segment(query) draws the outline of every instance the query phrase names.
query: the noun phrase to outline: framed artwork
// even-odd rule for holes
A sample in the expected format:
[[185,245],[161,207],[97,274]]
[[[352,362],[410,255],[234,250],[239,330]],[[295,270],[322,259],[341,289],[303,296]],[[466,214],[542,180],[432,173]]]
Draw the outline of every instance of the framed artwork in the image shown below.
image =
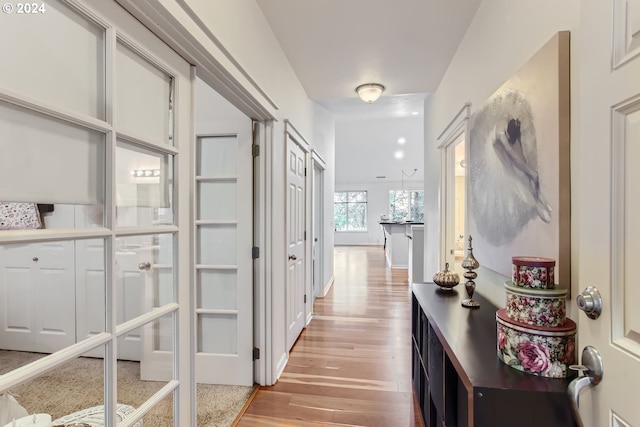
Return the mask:
[[511,261],[513,256],[534,256],[550,258],[556,260],[556,283],[561,287],[570,288],[570,113],[569,31],[558,33],[528,60],[526,64],[496,91],[469,120],[469,167],[470,233],[473,237],[474,252],[481,265],[511,278]]

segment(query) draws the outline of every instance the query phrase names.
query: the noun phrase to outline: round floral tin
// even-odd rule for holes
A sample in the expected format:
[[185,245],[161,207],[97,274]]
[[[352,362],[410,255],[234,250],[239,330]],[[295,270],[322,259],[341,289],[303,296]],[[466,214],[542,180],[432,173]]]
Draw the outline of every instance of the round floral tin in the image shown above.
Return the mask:
[[555,260],[547,258],[537,257],[518,256],[512,258],[512,279],[514,284],[521,287],[539,289],[552,289],[555,285],[554,273],[555,265]]
[[552,378],[565,378],[569,374],[568,366],[576,363],[575,341],[576,325],[571,319],[567,319],[564,326],[555,328],[541,327],[536,327],[512,320],[506,315],[506,309],[501,309],[496,312],[497,328],[497,355],[502,362],[514,369],[534,375]]
[[517,287],[508,281],[505,282],[506,294],[506,315],[513,320],[535,326],[554,327],[561,326],[565,323],[566,315],[566,302],[567,290],[559,288],[553,289],[536,289]]

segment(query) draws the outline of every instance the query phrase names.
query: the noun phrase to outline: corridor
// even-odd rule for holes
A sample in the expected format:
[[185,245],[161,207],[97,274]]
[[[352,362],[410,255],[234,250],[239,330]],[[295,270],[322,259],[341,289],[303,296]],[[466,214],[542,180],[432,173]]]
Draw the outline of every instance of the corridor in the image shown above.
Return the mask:
[[346,247],[337,245],[334,252],[335,266],[335,282],[325,299],[316,299],[313,319],[294,345],[286,368],[275,386],[261,388],[238,423],[238,427],[266,426],[293,427],[328,426],[411,427],[423,425],[418,408],[414,405],[411,381],[410,342],[410,294],[406,270],[391,270],[386,268],[383,248],[376,246]]

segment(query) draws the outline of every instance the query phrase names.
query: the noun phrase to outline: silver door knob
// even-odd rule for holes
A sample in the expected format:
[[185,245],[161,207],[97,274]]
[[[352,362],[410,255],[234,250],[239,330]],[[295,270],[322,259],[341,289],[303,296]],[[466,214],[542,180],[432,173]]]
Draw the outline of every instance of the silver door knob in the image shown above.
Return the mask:
[[143,262],[138,265],[138,268],[141,270],[148,270],[152,267],[151,266],[150,262]]
[[293,261],[297,260],[297,259],[296,255],[289,255],[288,259],[291,260],[295,260]]
[[603,364],[602,359],[598,351],[593,346],[586,346],[583,350],[581,361],[582,365],[570,365],[570,369],[578,371],[584,375],[572,380],[568,387],[568,393],[570,400],[576,423],[579,427],[584,427],[579,412],[579,395],[582,389],[588,386],[595,386],[599,384],[603,377]]
[[576,297],[576,302],[579,309],[584,311],[587,316],[592,319],[597,319],[602,311],[602,299],[598,289],[592,286],[588,286],[583,292]]

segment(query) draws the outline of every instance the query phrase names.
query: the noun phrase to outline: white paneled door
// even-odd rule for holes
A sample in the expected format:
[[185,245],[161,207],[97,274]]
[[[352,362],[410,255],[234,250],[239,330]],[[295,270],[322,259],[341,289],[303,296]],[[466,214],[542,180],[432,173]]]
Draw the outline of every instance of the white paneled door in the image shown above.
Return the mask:
[[45,243],[21,244],[0,246],[0,323],[0,340],[2,349],[51,353],[75,343],[75,326],[74,275],[73,242],[49,242]]
[[637,304],[640,299],[640,284],[637,278],[638,243],[640,239],[640,194],[638,190],[640,154],[640,0],[615,0],[582,2],[579,63],[580,79],[579,107],[580,117],[579,139],[575,144],[578,170],[572,183],[576,202],[574,210],[579,238],[577,243],[579,292],[590,285],[598,288],[602,298],[602,314],[595,320],[578,311],[578,356],[586,345],[595,347],[602,356],[604,374],[599,385],[582,391],[579,398],[581,416],[585,427],[623,427],[640,426],[640,411],[638,407],[638,387],[640,383],[640,311]]
[[303,329],[305,322],[305,268],[306,264],[305,257],[305,240],[306,166],[306,159],[304,150],[287,134],[286,169],[287,182],[286,209],[287,271],[286,288],[286,335],[287,349],[290,350]]
[[196,182],[196,289],[196,381],[200,383],[242,385],[253,385],[253,306],[252,239],[252,152],[251,119],[220,122],[201,122],[197,123]]

